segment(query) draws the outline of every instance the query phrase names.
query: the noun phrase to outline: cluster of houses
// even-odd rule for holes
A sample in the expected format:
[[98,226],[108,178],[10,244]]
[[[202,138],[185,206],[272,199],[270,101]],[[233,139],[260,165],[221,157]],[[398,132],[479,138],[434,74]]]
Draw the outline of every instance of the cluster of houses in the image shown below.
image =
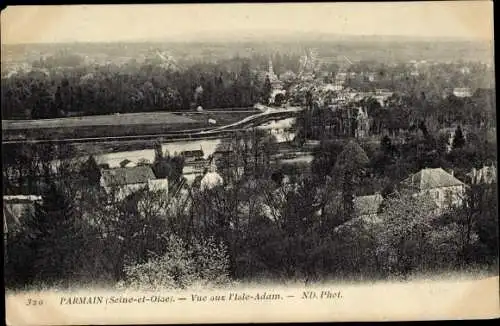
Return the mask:
[[[413,196],[418,196],[425,197],[426,200],[430,200],[429,204],[433,206],[435,213],[443,212],[447,209],[460,205],[463,201],[467,185],[449,173],[440,168],[426,168],[410,176],[399,184],[397,191],[408,191]],[[379,193],[376,194],[356,197],[354,200],[354,213],[355,217],[336,227],[336,232],[342,229],[357,223],[367,225],[371,223],[377,223],[381,221],[382,205],[386,199]]]
[[[423,169],[402,181],[399,188],[409,191],[415,196],[425,196],[434,204],[436,212],[441,212],[449,208],[462,204],[468,184],[496,183],[496,167],[493,165],[473,170],[468,175],[468,179],[463,182],[441,168],[429,168]],[[125,167],[110,169],[103,169],[101,173],[100,186],[108,193],[113,193],[120,198],[124,198],[128,195],[141,189],[163,190],[165,196],[169,198],[171,205],[177,206],[169,209],[186,209],[192,199],[189,188],[183,182],[169,193],[169,183],[167,179],[160,179],[155,176],[151,166],[141,166]],[[43,203],[42,196],[22,195],[17,196],[3,196],[4,236],[5,241],[8,234],[18,226],[23,215],[34,211],[35,203]],[[384,198],[379,192],[372,195],[355,197],[354,204],[355,218],[346,222],[344,226],[357,221],[376,221],[380,219],[381,208]],[[224,180],[217,171],[214,157],[200,178],[199,189],[203,191],[224,185]],[[271,219],[276,218],[277,211],[263,201],[262,206],[263,213]],[[294,187],[290,182],[283,182],[285,187]]]
[[267,78],[270,82],[271,86],[271,94],[269,100],[269,104],[274,104],[278,95],[287,95],[287,90],[283,89],[284,84],[283,80],[295,80],[295,85],[289,91],[291,95],[298,90],[304,88],[311,89],[315,93],[333,92],[340,93],[335,96],[340,102],[342,99],[357,100],[370,96],[374,97],[378,101],[383,105],[386,98],[393,93],[387,90],[379,90],[372,92],[359,92],[352,89],[345,88],[346,81],[350,78],[363,78],[368,81],[372,82],[377,80],[377,74],[373,72],[361,72],[361,73],[342,71],[338,72],[330,83],[324,82],[325,78],[332,79],[328,72],[322,75],[318,74],[322,61],[318,59],[317,52],[313,49],[300,58],[300,66],[298,74],[289,71],[279,76],[274,72],[272,60],[269,60],[267,71],[262,71],[258,73],[258,79],[263,83]]
[[[473,168],[471,172],[467,175],[467,180],[462,181],[455,177],[453,172],[450,173],[441,168],[425,168],[410,176],[399,184],[399,191],[408,191],[415,196],[423,196],[431,200],[436,212],[438,213],[450,208],[462,205],[464,200],[467,187],[471,184],[489,184],[496,183],[496,167],[493,165],[477,169]],[[355,215],[360,219],[373,221],[378,219],[380,211],[384,198],[378,193],[373,195],[356,197],[354,201],[355,207]]]
[[[161,190],[166,197],[174,197],[178,195],[181,189],[174,188],[170,194],[169,189],[169,182],[167,178],[157,178],[149,165],[124,167],[108,169],[101,169],[100,186],[107,194],[113,195],[116,200],[121,200],[125,198],[129,195],[142,189],[146,189],[154,191]],[[22,218],[26,213],[33,213],[35,208],[35,203],[43,203],[43,198],[38,195],[15,195],[11,196],[3,196],[4,237],[19,225]],[[209,189],[222,184],[222,178],[216,171],[215,165],[211,164],[208,168],[205,174],[202,175],[200,189],[203,190]]]
[[[109,169],[102,169],[100,183],[101,187],[108,193],[113,193],[118,199],[122,199],[139,189],[162,190],[166,191],[168,196],[169,182],[167,178],[157,178],[150,164],[137,166],[133,165]],[[201,182],[202,188],[210,188],[213,184],[217,184],[221,183],[221,177],[217,174],[215,164],[216,158],[225,153],[215,151],[209,159],[205,159],[203,149],[198,150],[189,150],[183,151],[179,154],[184,158],[183,177],[187,180],[187,184],[192,184],[197,177]]]
[[[456,178],[453,174],[448,172],[441,168],[425,168],[411,175],[407,178],[400,182],[395,191],[402,193],[405,192],[417,197],[423,197],[424,200],[429,200],[430,207],[433,207],[436,214],[442,213],[451,208],[459,206],[464,202],[467,186],[472,183],[491,183],[496,182],[496,168],[492,166],[481,169],[482,172],[475,172],[476,179],[469,179],[464,182]],[[366,223],[368,224],[381,221],[381,216],[383,204],[386,199],[379,192],[371,195],[360,196],[354,197],[354,217],[337,227],[342,228],[357,222]],[[279,187],[270,194],[264,194],[258,195],[257,201],[260,202],[260,213],[270,219],[274,220],[281,217],[280,205],[273,205],[272,203],[283,201],[288,191],[297,187],[285,177]],[[315,214],[320,215],[326,210],[334,209],[327,202],[326,206],[319,206]],[[489,174],[487,178],[477,179],[479,175],[484,176],[487,170]],[[242,212],[249,211],[250,207],[241,207]],[[240,204],[245,206],[245,203]]]

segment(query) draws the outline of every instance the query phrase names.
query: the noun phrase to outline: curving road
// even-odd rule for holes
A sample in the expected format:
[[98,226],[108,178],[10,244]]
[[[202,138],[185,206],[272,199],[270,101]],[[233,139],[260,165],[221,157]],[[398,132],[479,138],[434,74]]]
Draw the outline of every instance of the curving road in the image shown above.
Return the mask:
[[[264,122],[274,115],[281,119],[291,117],[291,113],[295,113],[299,112],[304,109],[299,107],[280,108],[276,108],[264,107],[265,111],[245,118],[239,121],[234,123],[209,130],[200,132],[202,134],[208,134],[212,132],[215,132],[227,130],[237,127],[245,127],[247,128],[253,126],[258,125]],[[239,129],[246,129],[244,128],[236,128]]]

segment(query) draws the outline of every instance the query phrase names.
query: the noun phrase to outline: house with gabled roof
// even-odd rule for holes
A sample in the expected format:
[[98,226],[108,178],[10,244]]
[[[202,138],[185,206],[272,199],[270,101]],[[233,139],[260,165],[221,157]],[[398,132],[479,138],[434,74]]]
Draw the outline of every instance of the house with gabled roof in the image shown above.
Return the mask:
[[363,196],[358,196],[354,198],[354,216],[343,223],[339,225],[334,228],[334,232],[338,232],[352,227],[356,227],[371,228],[373,225],[381,222],[380,213],[381,207],[384,200],[383,196],[377,192],[376,194]]
[[447,172],[441,168],[425,168],[407,178],[403,181],[401,183],[402,188],[410,191],[416,195],[426,195],[433,199],[439,209],[444,209],[462,204],[465,193],[465,184],[461,181],[454,177],[454,175]]
[[168,179],[157,179],[151,167],[149,166],[136,166],[134,167],[127,167],[104,170],[101,171],[101,176],[100,183],[106,192],[107,193],[115,192],[117,198],[122,199],[134,192],[144,188],[153,189],[163,189],[168,191]]

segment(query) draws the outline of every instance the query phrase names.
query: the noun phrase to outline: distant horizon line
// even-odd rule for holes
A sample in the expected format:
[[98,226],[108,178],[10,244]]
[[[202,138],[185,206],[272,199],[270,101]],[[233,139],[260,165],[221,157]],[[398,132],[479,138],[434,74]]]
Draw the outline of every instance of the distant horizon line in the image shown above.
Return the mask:
[[[331,37],[333,41],[350,41],[346,38],[362,39],[366,40],[369,39],[401,41],[445,41],[491,43],[493,39],[450,36],[422,36],[418,35],[384,34],[360,34],[318,33],[307,31],[285,31],[270,32],[266,35],[262,35],[262,32],[254,31],[247,31],[245,32],[240,32],[239,35],[218,35],[214,33],[207,37],[203,37],[197,34],[186,36],[184,40],[181,35],[171,38],[167,37],[161,37],[148,39],[112,40],[107,41],[101,40],[60,40],[51,42],[47,41],[37,42],[2,42],[1,45],[46,45],[69,44],[86,44],[91,43],[95,44],[112,43],[156,43],[160,42],[181,43],[198,43],[221,42],[237,43],[252,42],[260,42],[264,43],[273,42],[298,42],[310,42],[319,41],[328,42],[324,38]],[[313,39],[303,39],[305,35],[313,36]],[[277,40],[276,37],[283,37],[283,40]]]

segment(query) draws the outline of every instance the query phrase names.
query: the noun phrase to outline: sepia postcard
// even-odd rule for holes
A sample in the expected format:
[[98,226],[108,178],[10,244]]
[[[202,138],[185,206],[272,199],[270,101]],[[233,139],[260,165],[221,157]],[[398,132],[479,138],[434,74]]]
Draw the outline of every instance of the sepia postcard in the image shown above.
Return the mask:
[[499,318],[500,314],[499,282],[496,108],[494,63],[493,6],[492,1],[414,1],[410,2],[308,3],[10,6],[1,11],[1,95],[5,301],[7,325],[159,324],[363,321],[396,321]]

